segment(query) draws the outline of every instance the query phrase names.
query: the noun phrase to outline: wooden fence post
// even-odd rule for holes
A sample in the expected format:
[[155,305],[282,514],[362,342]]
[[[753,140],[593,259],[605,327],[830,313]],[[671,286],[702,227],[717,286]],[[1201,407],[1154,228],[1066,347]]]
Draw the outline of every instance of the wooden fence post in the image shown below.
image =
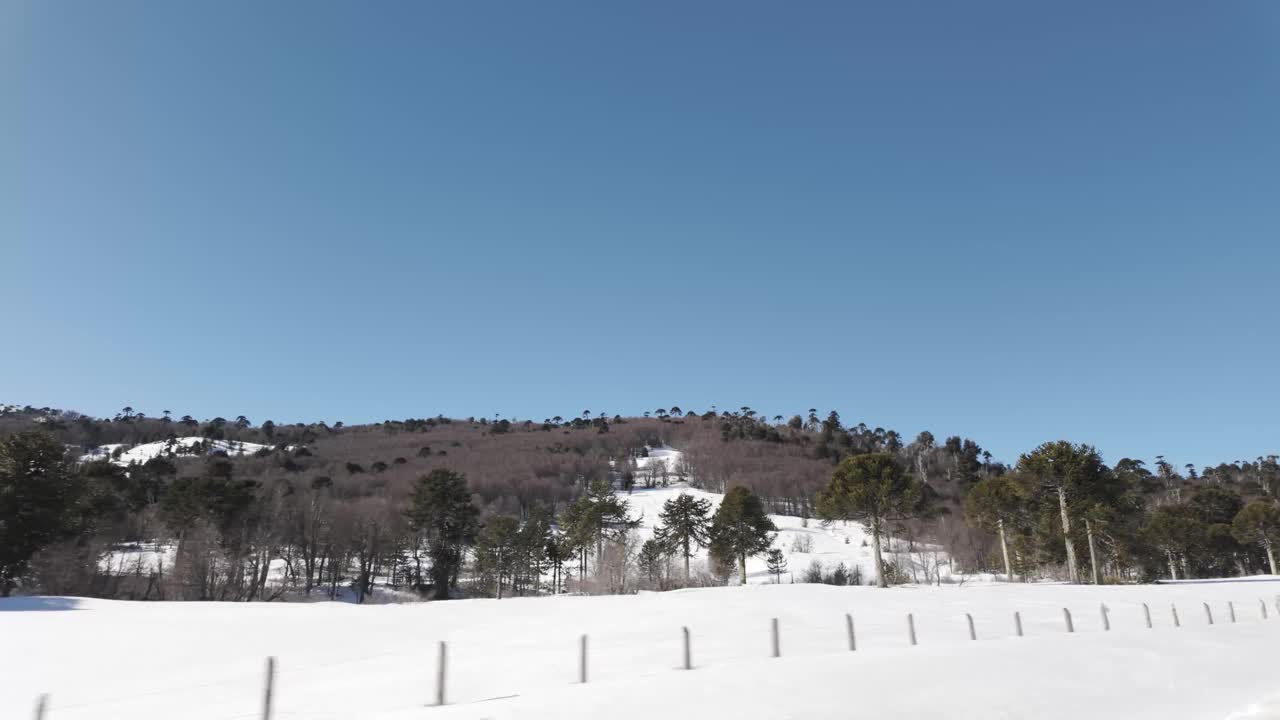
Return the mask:
[[1104,631],[1110,631],[1111,627],[1109,619],[1109,610],[1104,603],[1100,605],[1100,611],[1104,629]]
[[1268,610],[1266,605],[1265,600],[1259,599],[1261,611],[1263,621],[1268,619]]
[[976,641],[976,632],[975,628],[974,621],[971,614],[966,613],[967,622],[970,639],[972,641]]
[[909,613],[907,617],[910,644],[913,646],[917,645],[917,639],[913,615]]
[[49,696],[46,694],[40,694],[37,699],[34,712],[34,720],[44,720]]
[[691,663],[691,645],[690,632],[687,626],[682,628],[683,642],[683,664],[685,670],[690,670],[692,666]]
[[853,619],[851,614],[847,613],[845,616],[846,620],[846,626],[848,643],[850,651],[856,651],[856,639]]
[[1212,612],[1210,607],[1208,603],[1202,603],[1205,612],[1208,625],[1213,625],[1214,623]]
[[1016,635],[1019,637],[1023,637],[1023,628],[1020,613],[1021,612],[1015,611],[1014,615]]
[[447,646],[445,641],[440,641],[438,645],[438,654],[436,680],[435,705],[442,706],[446,704],[446,696],[445,692],[446,682]]
[[1228,601],[1228,605],[1229,613],[1230,620],[1233,624],[1237,622],[1236,615],[1234,608],[1234,605],[1232,601]]
[[1171,605],[1172,616],[1175,627],[1180,627],[1180,621],[1176,606],[1177,605]]
[[1074,633],[1074,628],[1072,618],[1069,609],[1064,607],[1063,611],[1066,628],[1067,633]]
[[268,656],[266,664],[265,683],[263,699],[262,720],[270,720],[272,714],[273,704],[273,695],[276,670],[276,662],[274,656]]
[[1145,602],[1141,605],[1143,606],[1146,626],[1149,630],[1153,627],[1152,620],[1149,607]]
[[771,622],[772,654],[774,658],[780,657],[779,619],[775,617]]
[[586,684],[588,675],[587,665],[588,643],[588,635],[583,633],[580,637],[580,646],[579,683]]

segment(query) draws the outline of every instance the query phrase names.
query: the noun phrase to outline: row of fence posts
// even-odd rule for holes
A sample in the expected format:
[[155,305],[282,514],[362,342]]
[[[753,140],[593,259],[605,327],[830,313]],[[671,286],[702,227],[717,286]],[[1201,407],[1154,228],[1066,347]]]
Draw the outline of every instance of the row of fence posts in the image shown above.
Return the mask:
[[[447,642],[439,641],[438,646],[434,704],[440,706],[446,705],[447,665]],[[262,704],[261,720],[270,720],[272,716],[276,669],[276,657],[267,657]],[[582,634],[579,639],[579,664],[578,683],[585,684],[588,680],[588,635]],[[682,626],[683,670],[693,669],[690,630]],[[779,619],[771,618],[771,657],[781,657]],[[853,614],[845,613],[847,645],[850,651],[857,651]],[[45,720],[49,702],[49,695],[43,694],[36,699],[34,720]],[[907,613],[908,640],[912,647],[918,644],[913,613]],[[1111,631],[1109,609],[1104,603],[1099,606],[1104,631]],[[971,614],[965,613],[970,641],[977,641],[976,625]],[[1066,632],[1074,633],[1074,623],[1070,609],[1062,608]],[[1151,610],[1147,603],[1142,603],[1146,628],[1153,629]],[[1018,637],[1024,636],[1020,612],[1014,611],[1015,632]],[[1176,604],[1171,604],[1173,627],[1182,627]],[[1208,603],[1202,603],[1208,625],[1214,625],[1212,610]],[[1237,618],[1233,602],[1227,601],[1228,613],[1231,623],[1237,623]],[[1266,601],[1259,599],[1261,619],[1266,620],[1269,616]],[[1280,596],[1276,597],[1277,612],[1280,613]]]

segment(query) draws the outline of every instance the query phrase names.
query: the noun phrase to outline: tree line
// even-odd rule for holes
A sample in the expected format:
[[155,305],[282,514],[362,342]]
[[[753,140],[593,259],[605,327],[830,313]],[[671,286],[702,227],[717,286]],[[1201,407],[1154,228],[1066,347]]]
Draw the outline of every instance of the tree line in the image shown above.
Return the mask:
[[[349,427],[336,423],[254,425],[247,420],[195,422],[201,438],[260,443],[268,447],[250,456],[166,454],[135,466],[79,459],[97,440],[127,444],[174,439],[185,419],[148,418],[127,408],[115,418],[98,419],[39,408],[0,414],[0,589],[131,598],[266,600],[313,592],[364,600],[377,587],[427,595],[618,592],[743,580],[747,558],[762,554],[778,580],[784,563],[766,513],[866,523],[873,541],[877,582],[886,583],[906,577],[890,558],[926,546],[944,548],[955,572],[996,572],[1010,579],[1049,577],[1096,582],[1223,576],[1274,570],[1280,472],[1275,457],[1178,471],[1159,457],[1152,468],[1128,458],[1108,467],[1088,445],[1048,442],[1005,467],[969,439],[921,434],[910,442],[885,429],[843,425],[837,413],[765,417],[749,408],[697,413],[674,407],[634,419],[588,411],[567,420],[412,419]],[[664,511],[652,540],[640,542],[623,493],[627,488],[684,480],[726,495],[720,509],[737,508],[733,524],[689,494]],[[668,444],[684,449],[685,465],[660,472],[635,466],[647,448]],[[711,566],[695,571],[690,561],[702,547],[710,550]]]

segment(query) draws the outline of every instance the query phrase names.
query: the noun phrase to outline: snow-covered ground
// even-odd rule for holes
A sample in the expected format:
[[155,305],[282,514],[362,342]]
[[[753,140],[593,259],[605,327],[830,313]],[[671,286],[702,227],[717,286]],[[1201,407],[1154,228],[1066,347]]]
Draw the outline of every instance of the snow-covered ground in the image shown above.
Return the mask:
[[[1,599],[0,718],[28,717],[37,693],[50,693],[49,720],[100,718],[222,720],[258,718],[264,657],[277,656],[276,718],[340,719],[481,718],[790,718],[1280,718],[1280,678],[1275,665],[1280,638],[1280,580],[1254,577],[1237,581],[1153,586],[978,585],[892,588],[766,585],[599,597],[553,597],[370,606],[342,604],[133,603],[61,598]],[[431,708],[437,641],[449,642],[448,708]],[[578,637],[589,634],[589,683],[577,685]],[[691,629],[693,671],[681,671],[681,626]],[[782,658],[770,659],[770,618],[779,618]],[[847,650],[845,612],[856,617],[857,652]],[[920,645],[908,644],[906,613],[914,615]],[[1063,606],[1074,613],[1075,634],[1064,631]],[[978,640],[969,641],[965,613],[973,614]],[[1141,603],[1150,603],[1155,627],[1147,630]],[[1013,612],[1020,611],[1026,637],[1015,636]],[[1101,603],[1108,606],[1112,630],[1102,630]],[[1181,628],[1172,626],[1171,604],[1180,610]],[[1216,624],[1209,625],[1201,603],[1209,602]],[[1233,602],[1238,622],[1230,621],[1228,602]]]
[[[132,463],[143,463],[158,457],[173,457],[193,454],[197,446],[208,441],[208,453],[223,452],[229,455],[250,455],[261,450],[270,449],[268,445],[246,442],[219,440],[209,440],[196,436],[179,437],[172,441],[161,441],[136,445],[118,444],[104,444],[79,457],[83,463],[102,459],[111,459],[115,464],[126,466]],[[123,449],[119,457],[113,457],[117,449]]]
[[[863,585],[874,582],[874,562],[870,536],[859,523],[834,523],[824,526],[819,520],[781,515],[770,515],[779,530],[773,546],[781,549],[787,560],[787,572],[782,575],[782,582],[801,581],[807,568],[816,561],[828,574],[842,563],[851,571],[856,567],[860,570]],[[689,494],[709,501],[717,509],[724,495],[691,488],[686,483],[674,482],[667,487],[644,488],[639,481],[631,493],[619,492],[617,496],[628,501],[632,517],[640,516],[642,524],[637,533],[641,540],[651,538],[665,502],[681,494]],[[894,547],[902,551],[884,555],[887,561],[895,562],[908,578],[915,571],[916,581],[927,582],[936,566],[946,582],[952,575],[946,555],[932,547],[916,545],[913,552],[908,552],[905,543],[894,542]],[[649,451],[649,456],[636,461],[641,474],[657,463],[665,463],[675,479],[674,471],[682,460],[682,452],[671,448],[654,448]],[[772,583],[777,579],[769,573],[763,555],[747,559],[748,583]],[[690,567],[694,573],[706,569],[708,552],[703,547]]]

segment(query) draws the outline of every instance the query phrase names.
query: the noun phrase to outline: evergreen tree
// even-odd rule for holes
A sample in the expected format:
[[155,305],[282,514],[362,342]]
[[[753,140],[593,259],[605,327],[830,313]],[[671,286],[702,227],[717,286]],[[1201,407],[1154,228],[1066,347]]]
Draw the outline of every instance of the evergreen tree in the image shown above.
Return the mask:
[[478,534],[476,542],[476,568],[481,577],[493,579],[497,599],[502,597],[504,582],[511,578],[514,588],[514,577],[518,563],[519,545],[519,523],[514,517],[499,515],[489,519]]
[[1277,575],[1276,545],[1280,545],[1280,509],[1275,504],[1257,499],[1241,509],[1232,522],[1232,533],[1240,543],[1258,545],[1264,549],[1267,557],[1271,575]]
[[478,511],[472,503],[465,476],[445,468],[437,468],[418,480],[411,493],[411,503],[407,516],[414,530],[423,534],[428,547],[428,555],[432,562],[433,598],[441,600],[448,599],[451,586],[455,583],[465,547],[474,541],[478,524]]
[[27,571],[32,556],[42,548],[75,532],[79,526],[79,504],[84,491],[81,479],[69,469],[64,460],[65,448],[50,435],[42,432],[21,432],[0,437],[0,598],[9,596],[15,584]]
[[865,523],[871,532],[878,585],[883,588],[888,587],[882,556],[881,539],[889,523],[913,517],[919,510],[924,493],[922,485],[910,478],[891,455],[882,453],[851,456],[842,461],[837,467],[828,486],[819,493],[817,499],[817,513],[824,521],[843,520],[857,520]]
[[682,493],[676,497],[666,501],[659,516],[660,526],[656,532],[656,537],[667,545],[671,552],[681,552],[684,564],[684,575],[686,583],[690,580],[690,560],[697,549],[707,546],[710,541],[710,522],[711,504],[709,500],[697,498],[687,493]]
[[776,583],[781,583],[781,574],[787,571],[788,565],[786,558],[782,550],[778,548],[770,548],[767,553],[766,560],[768,571],[774,575]]
[[593,546],[597,560],[602,556],[604,540],[608,537],[619,538],[639,525],[639,520],[629,518],[629,504],[613,494],[607,481],[598,478],[590,483],[586,492],[574,501],[561,517],[561,524],[569,535],[572,543],[580,554],[580,575],[586,571],[586,551]]
[[709,533],[711,556],[726,567],[737,560],[741,584],[747,584],[746,559],[767,551],[771,545],[777,528],[768,516],[760,499],[745,487],[737,486],[730,489],[723,499],[713,518]]
[[650,583],[656,582],[661,576],[662,568],[669,553],[668,547],[660,540],[656,538],[652,538],[645,541],[640,548],[637,561],[640,571],[645,574]]
[[1021,523],[1026,511],[1026,487],[1014,475],[1004,475],[985,478],[975,484],[965,498],[965,513],[970,522],[986,529],[996,531],[999,537],[1006,577],[1010,582],[1014,579],[1006,533]]

